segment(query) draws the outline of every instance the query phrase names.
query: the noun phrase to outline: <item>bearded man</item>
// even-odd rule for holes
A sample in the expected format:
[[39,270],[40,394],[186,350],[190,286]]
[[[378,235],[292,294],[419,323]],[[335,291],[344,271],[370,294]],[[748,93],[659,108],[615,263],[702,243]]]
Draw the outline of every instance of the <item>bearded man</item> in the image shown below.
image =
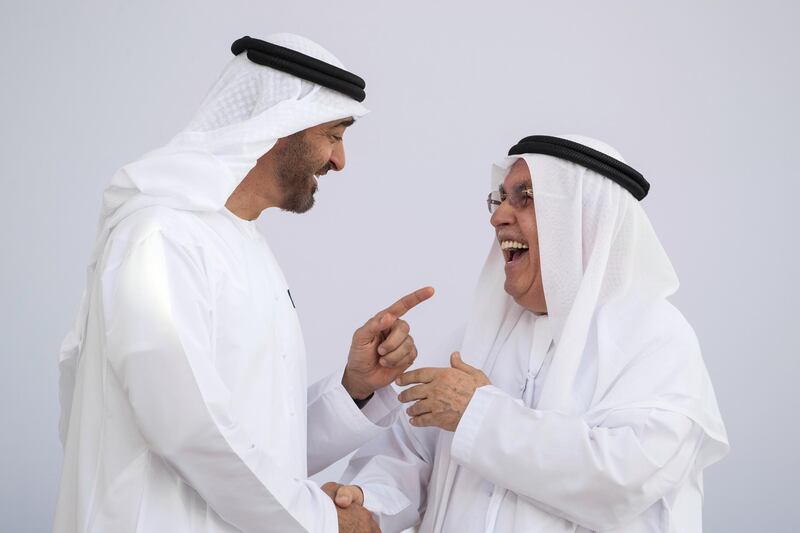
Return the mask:
[[165,146],[120,169],[105,192],[97,239],[88,270],[87,286],[74,327],[63,343],[60,360],[62,413],[60,426],[65,455],[54,526],[57,533],[98,532],[297,532],[377,531],[377,526],[364,508],[336,509],[328,495],[306,477],[350,452],[392,423],[385,387],[413,362],[417,352],[402,314],[432,295],[430,287],[413,292],[371,318],[354,334],[345,369],[307,388],[305,351],[297,313],[284,276],[254,221],[265,209],[276,208],[301,213],[312,207],[319,176],[345,168],[343,134],[364,113],[364,83],[321,46],[296,35],[280,34],[263,41],[246,37],[233,43],[233,58],[187,128]]

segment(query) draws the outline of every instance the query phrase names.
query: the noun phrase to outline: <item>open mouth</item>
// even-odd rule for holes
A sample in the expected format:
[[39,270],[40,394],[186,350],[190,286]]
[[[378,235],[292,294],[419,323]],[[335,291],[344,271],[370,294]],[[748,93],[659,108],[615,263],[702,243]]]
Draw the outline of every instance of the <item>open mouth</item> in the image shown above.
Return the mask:
[[515,263],[524,257],[528,252],[529,248],[527,244],[518,241],[510,240],[505,240],[500,243],[500,247],[502,251],[506,264],[511,264]]
[[320,185],[320,177],[324,174],[322,174],[318,172],[312,175],[313,181],[312,193],[314,193],[319,189]]

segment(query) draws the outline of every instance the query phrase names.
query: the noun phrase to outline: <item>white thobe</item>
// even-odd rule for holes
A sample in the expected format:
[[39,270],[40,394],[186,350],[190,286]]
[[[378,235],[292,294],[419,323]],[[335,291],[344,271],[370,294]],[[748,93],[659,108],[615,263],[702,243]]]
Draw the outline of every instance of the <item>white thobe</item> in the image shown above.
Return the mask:
[[392,429],[364,446],[352,459],[343,481],[363,487],[365,506],[375,514],[384,533],[398,532],[421,521],[419,533],[525,532],[532,533],[604,531],[609,532],[695,532],[701,530],[702,479],[687,476],[701,441],[702,430],[686,416],[660,410],[631,408],[613,413],[601,426],[591,427],[581,419],[535,409],[554,349],[546,317],[538,319],[524,312],[494,361],[485,370],[493,384],[476,390],[454,434],[433,428],[413,428],[404,417]]
[[340,384],[341,372],[307,388],[305,352],[298,320],[285,279],[267,245],[253,223],[239,219],[228,211],[196,213],[157,207],[141,210],[127,218],[112,232],[91,286],[88,324],[77,371],[65,444],[65,456],[54,526],[56,533],[92,532],[103,533],[183,533],[339,531],[336,510],[330,499],[306,476],[339,459],[392,423],[386,399],[393,397],[381,390],[361,412]]

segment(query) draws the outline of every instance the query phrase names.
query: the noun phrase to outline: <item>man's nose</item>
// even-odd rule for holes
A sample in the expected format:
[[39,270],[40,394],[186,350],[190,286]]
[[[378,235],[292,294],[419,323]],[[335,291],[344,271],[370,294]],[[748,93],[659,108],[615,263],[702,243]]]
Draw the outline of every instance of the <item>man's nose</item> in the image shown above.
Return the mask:
[[496,208],[490,219],[490,222],[493,227],[497,228],[503,225],[513,224],[514,220],[514,210],[506,200],[496,207]]
[[331,164],[331,168],[336,171],[341,171],[345,167],[346,159],[343,141],[336,144],[329,160]]

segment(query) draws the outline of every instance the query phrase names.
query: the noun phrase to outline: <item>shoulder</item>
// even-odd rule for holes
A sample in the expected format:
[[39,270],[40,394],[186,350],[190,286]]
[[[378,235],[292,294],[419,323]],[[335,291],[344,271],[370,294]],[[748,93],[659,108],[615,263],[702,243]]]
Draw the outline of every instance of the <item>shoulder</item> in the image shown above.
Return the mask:
[[679,341],[696,343],[696,336],[694,330],[685,317],[673,304],[665,299],[655,300],[631,300],[617,303],[606,308],[598,315],[598,326],[613,329],[612,335],[618,345],[622,348],[632,348],[636,346],[659,344],[669,344]]
[[208,275],[219,270],[224,254],[220,252],[220,246],[215,243],[219,238],[198,215],[192,212],[160,206],[154,206],[141,209],[127,216],[113,228],[104,246],[102,257],[102,268],[104,275],[108,275],[139,252],[151,254],[154,250],[173,266],[181,264],[193,271]]
[[190,211],[178,210],[163,206],[153,206],[138,210],[125,218],[114,227],[109,236],[109,242],[124,243],[130,246],[134,245],[154,236],[158,236],[172,242],[186,246],[196,245],[204,239],[204,225],[199,217]]

